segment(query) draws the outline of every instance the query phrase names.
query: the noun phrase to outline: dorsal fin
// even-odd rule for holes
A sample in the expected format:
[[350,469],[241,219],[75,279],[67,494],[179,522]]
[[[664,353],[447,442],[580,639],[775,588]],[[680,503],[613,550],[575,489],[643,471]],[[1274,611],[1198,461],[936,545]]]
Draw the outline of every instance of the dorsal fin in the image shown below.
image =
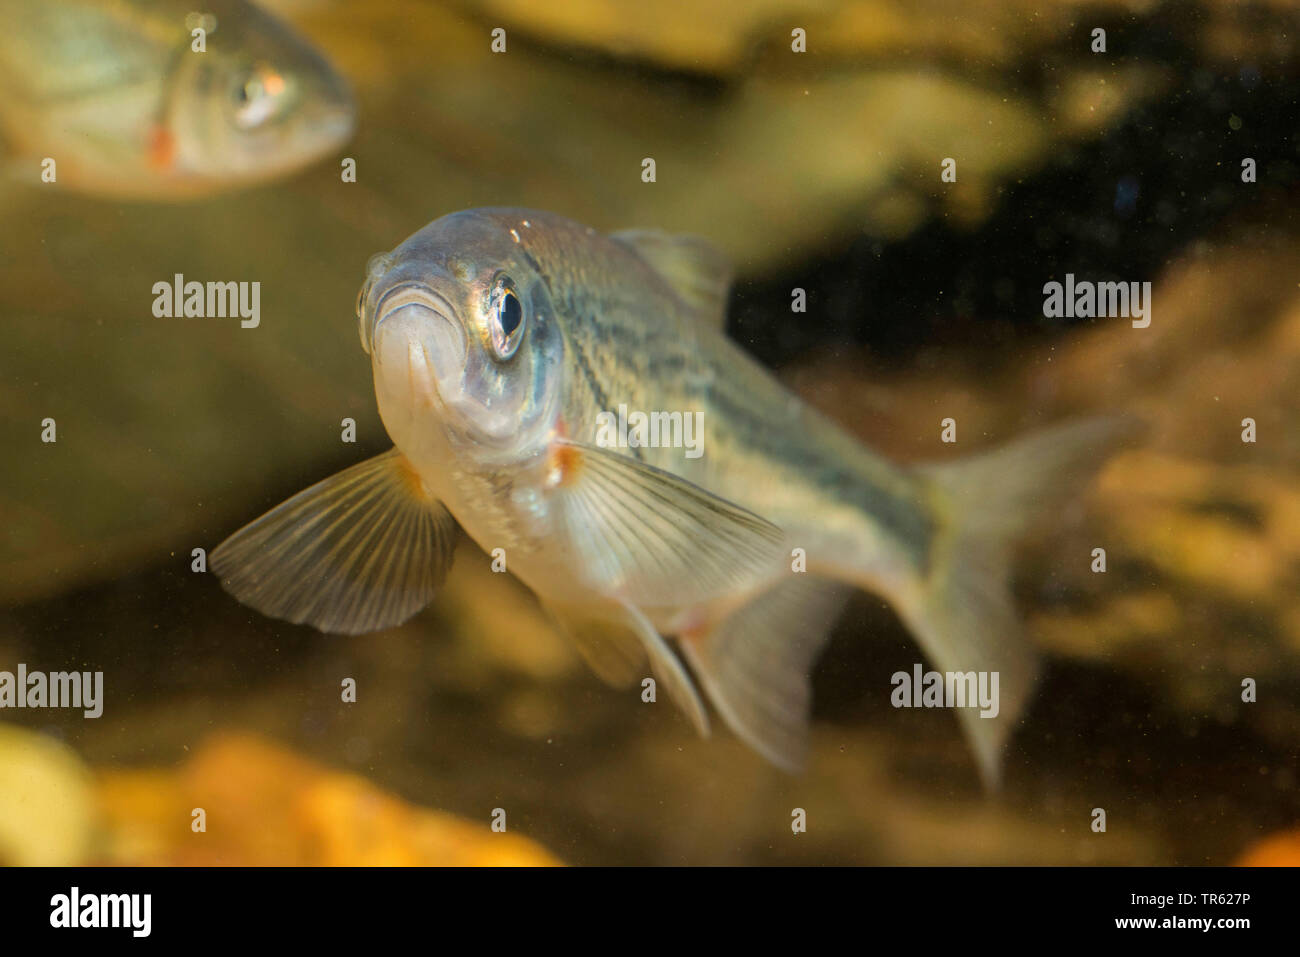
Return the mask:
[[628,247],[667,281],[683,300],[692,307],[701,320],[720,329],[725,326],[727,298],[733,276],[733,269],[725,254],[706,240],[693,235],[674,235],[654,230],[626,230],[610,234],[610,238]]

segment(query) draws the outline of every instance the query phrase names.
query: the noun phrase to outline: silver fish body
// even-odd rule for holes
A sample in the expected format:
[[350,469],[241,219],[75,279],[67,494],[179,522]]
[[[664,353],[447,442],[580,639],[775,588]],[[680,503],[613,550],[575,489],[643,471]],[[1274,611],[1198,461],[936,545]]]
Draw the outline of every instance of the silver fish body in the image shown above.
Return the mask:
[[[1007,547],[1104,456],[1117,432],[1113,423],[1091,422],[1060,428],[962,464],[908,469],[873,453],[795,396],[723,334],[730,271],[723,257],[702,240],[641,231],[605,235],[551,213],[483,208],[443,217],[371,262],[357,305],[361,342],[371,358],[379,410],[402,463],[393,484],[414,489],[422,518],[406,517],[413,541],[443,540],[454,521],[487,552],[503,548],[510,571],[532,588],[596,671],[613,684],[630,684],[651,670],[703,733],[709,729],[706,697],[733,729],[774,763],[793,769],[803,761],[809,710],[809,673],[849,589],[866,588],[889,598],[937,667],[954,672],[998,672],[1001,699],[994,718],[960,712],[987,781],[996,781],[1000,748],[1032,685],[1036,657],[1019,632],[1006,590]],[[272,614],[349,632],[408,615],[430,586],[411,598],[399,588],[384,617],[344,615],[300,582],[317,567],[297,559],[290,573],[257,555],[269,545],[300,540],[302,516],[333,506],[321,493],[290,501],[222,544],[212,562],[236,596]],[[610,442],[611,416],[620,409],[696,418],[703,439],[693,456],[678,443]],[[349,593],[381,547],[368,541],[340,574],[336,558],[316,586]],[[289,575],[300,584],[289,590],[273,584]]]

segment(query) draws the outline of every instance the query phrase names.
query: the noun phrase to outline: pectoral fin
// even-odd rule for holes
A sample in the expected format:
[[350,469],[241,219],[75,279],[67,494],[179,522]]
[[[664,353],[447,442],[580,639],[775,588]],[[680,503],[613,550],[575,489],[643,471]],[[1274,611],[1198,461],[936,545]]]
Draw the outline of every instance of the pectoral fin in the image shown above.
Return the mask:
[[567,472],[557,489],[567,536],[577,553],[575,573],[600,594],[620,599],[639,608],[684,607],[742,591],[777,570],[783,553],[781,530],[768,521],[679,477],[609,449],[562,441]]
[[360,634],[400,624],[428,605],[449,570],[457,525],[445,507],[428,493],[415,471],[395,448],[341,472],[302,491],[230,536],[211,555],[210,564],[225,588],[239,600],[268,616],[311,625],[324,632]]

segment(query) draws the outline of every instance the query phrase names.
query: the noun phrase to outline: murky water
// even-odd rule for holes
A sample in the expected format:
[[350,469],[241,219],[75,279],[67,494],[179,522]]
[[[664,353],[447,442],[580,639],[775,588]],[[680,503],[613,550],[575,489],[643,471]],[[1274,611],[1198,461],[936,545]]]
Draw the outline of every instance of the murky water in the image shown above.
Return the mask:
[[[611,19],[592,1],[548,21],[525,2],[276,3],[348,81],[357,99],[358,133],[337,153],[267,184],[183,202],[126,202],[39,182],[39,161],[0,191],[0,308],[7,342],[0,356],[0,670],[103,672],[103,713],[5,708],[0,721],[67,744],[74,761],[0,739],[0,789],[32,760],[47,770],[38,789],[0,794],[0,857],[21,862],[493,862],[495,851],[428,828],[423,809],[453,815],[475,836],[502,810],[520,850],[575,863],[1228,863],[1264,836],[1296,827],[1300,717],[1300,441],[1294,428],[1300,367],[1298,55],[1267,22],[1143,12],[1121,32],[1102,14],[963,8],[962,30],[924,8],[905,14],[898,37],[838,4],[751,17],[733,3],[698,4],[642,3]],[[339,638],[265,618],[239,604],[192,563],[244,522],[316,480],[388,448],[353,310],[368,258],[453,209],[497,204],[553,210],[602,230],[638,227],[706,235],[738,265],[727,330],[804,398],[884,454],[914,462],[990,448],[1054,421],[1106,412],[1140,416],[1148,432],[1019,552],[1014,587],[1028,634],[1046,657],[1042,677],[1004,757],[1004,787],[986,793],[951,710],[893,708],[891,676],[924,660],[909,632],[881,598],[861,593],[848,607],[815,671],[811,757],[802,776],[775,770],[721,725],[704,741],[671,705],[603,685],[548,623],[531,594],[464,539],[444,595],[409,623],[371,636]],[[1069,274],[1097,282],[1152,282],[1150,324],[1044,317],[1044,285]],[[156,317],[155,285],[175,278],[260,284],[259,319]],[[204,805],[241,824],[200,847],[189,840],[191,808]],[[1110,31],[1108,53],[1092,53],[1091,22]],[[944,418],[957,423],[956,452],[941,441]],[[806,30],[807,53],[791,50],[793,27]],[[791,312],[793,289],[806,292],[807,311]]]

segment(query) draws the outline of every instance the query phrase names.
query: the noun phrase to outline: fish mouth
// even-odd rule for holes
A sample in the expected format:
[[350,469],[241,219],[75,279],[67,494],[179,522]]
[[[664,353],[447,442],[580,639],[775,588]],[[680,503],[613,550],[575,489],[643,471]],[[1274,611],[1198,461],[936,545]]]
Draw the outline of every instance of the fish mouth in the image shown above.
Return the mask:
[[[507,448],[517,441],[518,417],[473,394],[466,381],[482,358],[470,355],[468,334],[451,303],[424,281],[400,280],[378,292],[374,307],[362,315],[375,318],[362,324],[363,345],[369,344],[376,387],[394,407],[404,408],[409,415],[432,411],[445,429],[477,447]],[[362,301],[372,294],[363,288]]]
[[403,282],[384,292],[372,313],[377,316],[370,333],[372,358],[376,375],[391,385],[403,387],[418,404],[430,404],[438,397],[450,402],[459,396],[467,357],[467,343],[462,327],[454,318],[455,312],[447,301],[426,284],[415,282]]

